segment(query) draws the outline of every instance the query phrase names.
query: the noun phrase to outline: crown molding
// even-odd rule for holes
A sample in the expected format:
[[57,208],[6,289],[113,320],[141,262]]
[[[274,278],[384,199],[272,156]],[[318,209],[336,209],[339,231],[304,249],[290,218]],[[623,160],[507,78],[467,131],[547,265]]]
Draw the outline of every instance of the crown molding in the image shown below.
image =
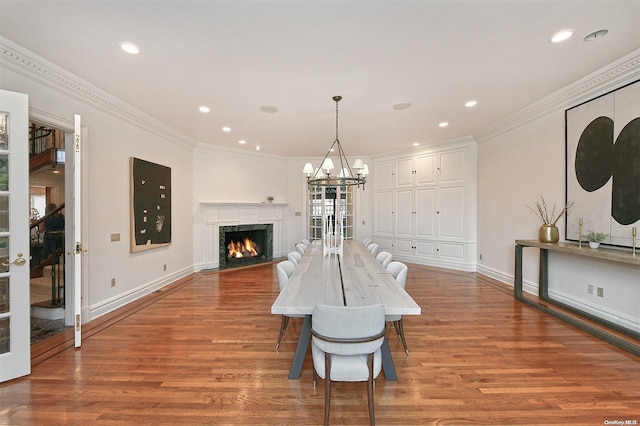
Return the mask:
[[144,112],[132,106],[53,63],[4,37],[0,35],[0,66],[10,69],[23,76],[74,98],[84,103],[97,108],[134,125],[168,140],[192,151],[197,143],[190,138]]
[[407,149],[372,155],[369,157],[373,160],[377,160],[401,158],[407,155],[416,155],[433,152],[435,150],[440,150],[444,148],[452,148],[456,147],[467,146],[471,144],[475,144],[474,138],[471,135],[449,139],[418,146],[411,149]]
[[560,109],[564,110],[580,104],[640,79],[640,49],[636,49],[627,55],[573,83],[512,114],[474,134],[474,138],[479,144],[515,128]]
[[202,153],[203,154],[221,154],[228,158],[230,157],[243,159],[267,161],[280,161],[285,162],[289,160],[289,158],[272,154],[265,153],[257,151],[245,150],[217,145],[215,145],[204,143],[198,143],[194,150],[194,154]]

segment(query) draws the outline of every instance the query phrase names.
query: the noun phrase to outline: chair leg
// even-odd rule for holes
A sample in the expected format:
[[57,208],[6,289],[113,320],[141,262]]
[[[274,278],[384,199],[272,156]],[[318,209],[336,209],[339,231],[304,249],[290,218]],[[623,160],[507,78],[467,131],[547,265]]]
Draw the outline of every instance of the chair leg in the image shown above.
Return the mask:
[[398,321],[393,321],[393,325],[398,337],[399,339],[401,334],[399,327]]
[[410,355],[407,345],[404,333],[403,326],[403,319],[401,318],[397,323],[398,325],[399,335],[407,355]]
[[316,389],[317,379],[317,373],[314,365],[313,370],[313,385],[314,389]]
[[371,426],[375,425],[374,408],[374,391],[373,368],[373,353],[368,355],[368,360],[369,376],[367,386],[367,391],[369,412],[370,424]]
[[330,359],[330,355],[325,352],[325,407],[324,422],[325,426],[329,426],[330,410],[331,385],[331,374],[330,370],[331,366]]
[[282,314],[280,331],[278,340],[276,344],[276,351],[278,350],[279,346],[284,335],[290,318]]

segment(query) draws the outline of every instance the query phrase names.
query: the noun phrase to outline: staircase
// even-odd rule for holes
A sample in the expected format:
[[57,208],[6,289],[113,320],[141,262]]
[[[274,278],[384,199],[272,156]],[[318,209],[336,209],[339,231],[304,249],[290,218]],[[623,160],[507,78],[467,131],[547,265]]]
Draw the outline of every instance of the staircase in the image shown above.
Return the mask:
[[31,270],[30,288],[31,298],[31,316],[36,318],[52,320],[64,318],[65,296],[64,232],[62,230],[59,235],[62,248],[56,249],[53,255],[34,266]]
[[[43,275],[40,277],[31,277],[30,282],[31,306],[31,316],[38,318],[51,320],[64,318],[64,273],[56,272],[57,266],[48,265],[43,267]],[[62,274],[61,282],[58,284],[58,279]],[[57,293],[57,297],[51,297]]]

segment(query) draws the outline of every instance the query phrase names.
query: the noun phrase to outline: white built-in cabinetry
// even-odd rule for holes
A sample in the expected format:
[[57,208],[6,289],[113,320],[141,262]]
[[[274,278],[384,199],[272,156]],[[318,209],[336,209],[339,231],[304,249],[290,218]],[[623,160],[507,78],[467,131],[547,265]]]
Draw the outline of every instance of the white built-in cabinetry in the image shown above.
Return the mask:
[[392,252],[394,259],[464,270],[475,270],[477,193],[477,150],[474,141],[464,141],[404,155],[400,154],[388,157],[381,156],[374,159],[373,172],[375,189],[372,239],[380,245],[380,249]]

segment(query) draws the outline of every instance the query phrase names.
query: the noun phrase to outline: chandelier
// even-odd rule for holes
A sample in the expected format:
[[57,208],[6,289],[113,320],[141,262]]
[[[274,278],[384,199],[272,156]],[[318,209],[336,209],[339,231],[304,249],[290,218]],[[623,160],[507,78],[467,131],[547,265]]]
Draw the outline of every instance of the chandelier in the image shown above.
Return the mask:
[[[308,188],[317,187],[340,186],[342,187],[353,186],[362,187],[363,191],[366,180],[366,176],[369,172],[368,167],[361,159],[356,159],[352,167],[347,160],[338,137],[338,102],[342,99],[341,95],[332,97],[336,104],[336,137],[333,143],[321,162],[319,167],[315,168],[311,163],[306,163],[303,170],[307,177]],[[336,169],[336,163],[338,167],[337,173],[332,174],[332,170]],[[331,158],[332,153],[337,156],[336,161]]]

